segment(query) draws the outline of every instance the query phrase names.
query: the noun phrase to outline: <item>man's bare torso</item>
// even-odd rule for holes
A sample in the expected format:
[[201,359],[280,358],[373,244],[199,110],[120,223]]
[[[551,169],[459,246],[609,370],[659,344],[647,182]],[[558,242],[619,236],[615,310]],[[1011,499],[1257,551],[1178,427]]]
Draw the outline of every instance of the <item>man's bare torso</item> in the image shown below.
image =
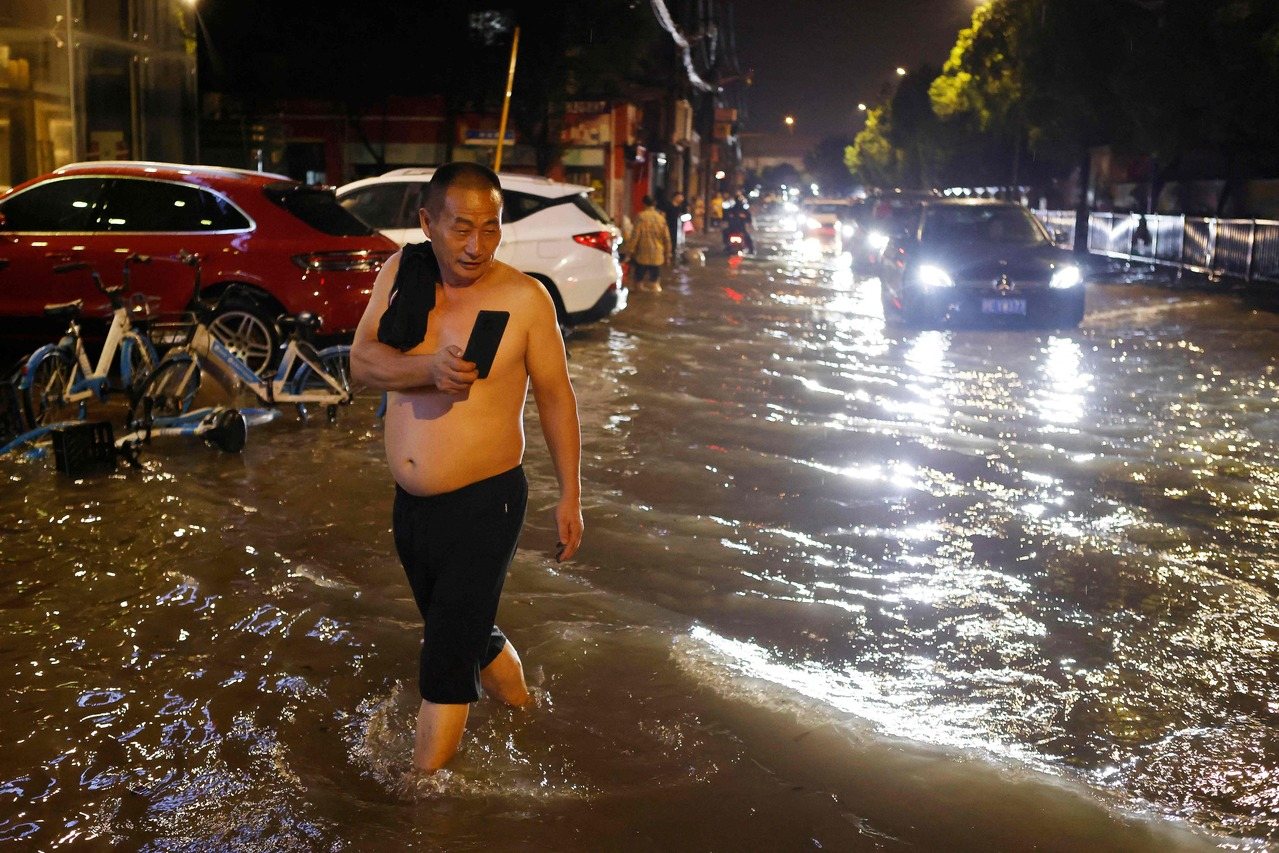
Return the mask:
[[388,463],[396,482],[411,494],[430,495],[449,492],[520,465],[525,447],[523,416],[529,378],[525,364],[528,330],[528,304],[540,284],[505,264],[495,261],[493,268],[483,279],[463,288],[437,285],[436,307],[429,314],[425,339],[408,353],[428,353],[452,345],[464,349],[477,313],[481,309],[510,311],[510,317],[489,376],[472,384],[466,393],[453,394],[431,389],[389,392],[385,423],[385,444]]

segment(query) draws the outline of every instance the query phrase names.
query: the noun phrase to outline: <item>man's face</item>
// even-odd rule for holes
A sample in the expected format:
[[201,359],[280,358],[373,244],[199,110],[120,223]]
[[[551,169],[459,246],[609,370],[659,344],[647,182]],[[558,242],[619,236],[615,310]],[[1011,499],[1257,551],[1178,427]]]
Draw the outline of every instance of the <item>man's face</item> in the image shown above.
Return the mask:
[[465,187],[454,185],[447,190],[441,210],[434,217],[425,209],[419,210],[420,226],[431,240],[444,283],[452,285],[469,285],[478,280],[491,269],[501,237],[501,196],[497,190]]

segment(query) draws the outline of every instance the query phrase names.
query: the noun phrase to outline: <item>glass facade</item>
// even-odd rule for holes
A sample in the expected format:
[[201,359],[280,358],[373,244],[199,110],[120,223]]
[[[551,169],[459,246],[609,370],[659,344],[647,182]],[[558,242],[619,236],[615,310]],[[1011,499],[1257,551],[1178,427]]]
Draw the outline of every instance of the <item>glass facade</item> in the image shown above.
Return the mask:
[[141,159],[193,163],[199,159],[195,13],[189,0],[4,0],[0,5],[0,188],[9,187],[70,162],[105,159]]

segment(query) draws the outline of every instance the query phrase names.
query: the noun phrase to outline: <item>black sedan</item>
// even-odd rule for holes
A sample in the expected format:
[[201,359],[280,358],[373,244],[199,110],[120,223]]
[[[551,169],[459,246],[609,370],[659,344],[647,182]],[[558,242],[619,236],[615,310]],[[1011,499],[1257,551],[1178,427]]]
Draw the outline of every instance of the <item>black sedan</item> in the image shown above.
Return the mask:
[[1056,247],[1044,227],[1022,206],[1008,202],[974,199],[940,199],[923,203],[915,217],[889,241],[880,264],[881,297],[886,319],[921,325],[998,321],[1064,328],[1078,326],[1084,314],[1084,277],[1071,252]]

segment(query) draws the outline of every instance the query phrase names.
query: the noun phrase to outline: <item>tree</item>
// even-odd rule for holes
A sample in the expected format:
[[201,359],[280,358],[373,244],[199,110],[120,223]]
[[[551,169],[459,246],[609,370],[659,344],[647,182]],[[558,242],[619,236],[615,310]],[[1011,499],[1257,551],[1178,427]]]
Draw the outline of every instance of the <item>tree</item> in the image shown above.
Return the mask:
[[850,172],[868,185],[882,187],[899,185],[901,173],[901,152],[893,146],[889,138],[891,127],[891,117],[889,107],[877,107],[867,110],[864,128],[855,136],[853,145],[845,150],[845,163]]
[[929,91],[938,116],[1021,142],[1034,162],[1052,168],[1078,161],[1086,185],[1088,147],[1105,143],[1122,152],[1147,154],[1159,164],[1151,191],[1192,152],[1215,151],[1233,163],[1257,162],[1257,154],[1279,146],[1279,4],[1265,0],[994,0],[974,11],[971,26],[960,32],[950,58]]

